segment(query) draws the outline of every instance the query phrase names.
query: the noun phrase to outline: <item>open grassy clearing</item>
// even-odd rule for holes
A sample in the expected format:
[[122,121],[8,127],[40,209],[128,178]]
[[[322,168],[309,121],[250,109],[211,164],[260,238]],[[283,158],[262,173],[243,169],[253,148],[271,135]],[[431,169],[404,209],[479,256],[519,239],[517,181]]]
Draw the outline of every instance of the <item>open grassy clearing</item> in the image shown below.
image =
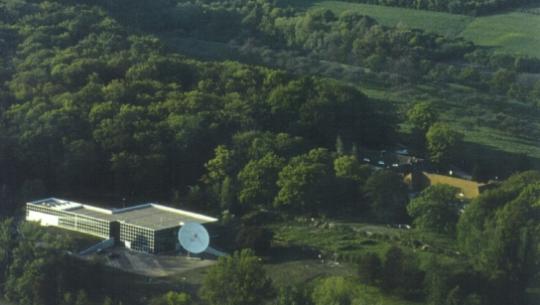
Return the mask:
[[409,251],[417,253],[422,262],[426,262],[432,255],[436,255],[441,259],[454,259],[458,257],[455,242],[446,236],[411,230],[392,228],[382,225],[365,224],[354,222],[320,222],[316,221],[311,223],[288,223],[271,226],[275,233],[275,244],[279,246],[292,247],[291,246],[315,249],[315,253],[321,253],[323,259],[330,260],[336,260],[340,262],[355,262],[363,255],[367,253],[376,253],[382,256],[390,246],[397,245]]
[[516,54],[524,54],[526,55],[540,57],[540,15],[531,14],[519,12],[511,12],[507,13],[476,18],[466,27],[461,36],[481,46],[495,47],[498,51]]
[[480,144],[491,148],[495,150],[501,150],[507,152],[518,154],[525,154],[536,159],[540,159],[540,142],[526,139],[520,139],[515,137],[493,129],[482,127],[466,128],[457,124],[453,125],[454,127],[464,133],[466,142]]
[[[450,36],[455,36],[460,34],[474,18],[469,16],[437,12],[385,6],[345,2],[339,1],[311,1],[312,3],[309,9],[314,9],[323,8],[331,10],[338,14],[346,10],[355,11],[362,14],[371,16],[383,25],[392,26],[400,25],[405,27],[422,29]],[[304,2],[296,1],[301,5],[305,6],[310,0]]]
[[293,5],[308,9],[314,9],[325,8],[340,13],[346,10],[356,11],[374,18],[384,25],[391,26],[399,25],[411,28],[416,28],[451,36],[460,36],[481,46],[492,47],[501,52],[526,55],[540,57],[540,15],[528,13],[522,9],[490,16],[475,17],[445,13],[412,9],[353,3],[338,1],[328,1],[304,0],[293,2]]

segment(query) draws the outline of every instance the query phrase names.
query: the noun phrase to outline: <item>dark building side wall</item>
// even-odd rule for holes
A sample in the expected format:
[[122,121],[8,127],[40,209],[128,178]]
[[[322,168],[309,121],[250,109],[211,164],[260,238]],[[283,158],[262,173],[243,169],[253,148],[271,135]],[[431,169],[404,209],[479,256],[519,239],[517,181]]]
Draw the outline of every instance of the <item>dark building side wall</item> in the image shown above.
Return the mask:
[[177,234],[180,227],[177,227],[160,230],[155,232],[155,252],[157,253],[164,252],[168,252],[175,251],[178,240]]

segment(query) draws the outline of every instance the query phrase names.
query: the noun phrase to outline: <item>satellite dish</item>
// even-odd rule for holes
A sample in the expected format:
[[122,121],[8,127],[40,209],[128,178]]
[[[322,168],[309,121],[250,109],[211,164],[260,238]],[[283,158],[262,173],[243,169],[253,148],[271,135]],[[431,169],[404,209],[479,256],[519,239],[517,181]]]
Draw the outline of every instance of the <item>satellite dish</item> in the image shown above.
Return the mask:
[[181,245],[184,249],[190,253],[197,254],[204,252],[208,248],[210,239],[209,235],[207,231],[201,224],[194,222],[188,222],[183,225],[180,229],[178,233],[178,239]]

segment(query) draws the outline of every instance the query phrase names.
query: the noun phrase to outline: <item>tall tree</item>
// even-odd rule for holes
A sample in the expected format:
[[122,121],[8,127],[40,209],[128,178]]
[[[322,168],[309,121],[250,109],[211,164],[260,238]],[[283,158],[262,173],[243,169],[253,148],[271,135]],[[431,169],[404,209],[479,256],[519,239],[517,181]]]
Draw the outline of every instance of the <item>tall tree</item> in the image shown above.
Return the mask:
[[427,144],[430,160],[438,166],[444,167],[449,165],[450,162],[457,161],[460,146],[463,136],[461,133],[454,130],[448,125],[441,123],[437,123],[430,127],[426,135]]
[[406,112],[407,121],[412,127],[412,137],[413,143],[415,148],[421,151],[425,150],[426,138],[426,134],[430,127],[437,122],[438,118],[438,114],[436,110],[433,102],[417,102]]
[[457,197],[459,190],[451,186],[442,184],[431,186],[422,191],[420,195],[412,200],[407,207],[407,211],[413,220],[413,224],[417,227],[424,230],[430,230],[441,233],[453,233],[458,219],[461,204]]
[[424,134],[428,131],[431,126],[436,123],[438,119],[438,115],[435,106],[432,102],[416,102],[407,112],[407,121],[411,124],[413,128]]
[[540,259],[537,247],[540,227],[537,222],[540,211],[540,173],[531,171],[514,175],[497,188],[482,194],[466,207],[458,223],[458,239],[460,246],[470,257],[476,268],[484,273],[490,281],[491,288],[490,299],[494,304],[518,304],[523,303],[526,296],[525,290],[529,285],[534,276],[540,269]]
[[200,293],[201,297],[210,305],[256,305],[260,304],[273,293],[273,290],[270,278],[266,274],[261,263],[251,250],[242,250],[229,256],[219,258],[218,263],[209,270],[203,281]]
[[406,186],[403,181],[401,176],[389,170],[382,170],[374,172],[367,181],[364,187],[364,191],[371,205],[372,211],[375,217],[380,221],[389,223],[393,223],[403,221],[407,218],[406,211],[406,207],[408,200],[408,191]]
[[240,184],[240,189],[238,193],[238,198],[240,203],[246,205],[255,205],[266,206],[270,204],[277,193],[277,189],[276,182],[278,178],[278,174],[285,164],[284,159],[279,157],[273,153],[269,153],[259,160],[251,160],[246,165],[238,174],[238,180]]
[[279,191],[274,200],[274,204],[279,207],[284,207],[296,211],[306,211],[314,213],[320,210],[326,206],[331,198],[330,194],[331,186],[334,182],[334,177],[331,165],[331,154],[325,149],[320,148],[311,150],[309,153],[292,158],[290,162],[280,171],[277,183]]

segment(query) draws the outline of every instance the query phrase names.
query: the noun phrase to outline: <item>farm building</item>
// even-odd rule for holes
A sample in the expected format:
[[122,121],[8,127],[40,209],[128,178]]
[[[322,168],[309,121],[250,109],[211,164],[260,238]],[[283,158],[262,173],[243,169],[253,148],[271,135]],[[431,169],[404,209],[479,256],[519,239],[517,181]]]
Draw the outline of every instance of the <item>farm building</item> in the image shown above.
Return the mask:
[[460,191],[460,196],[464,198],[471,199],[475,198],[483,191],[490,188],[493,184],[485,184],[474,181],[451,176],[430,173],[417,171],[414,171],[410,174],[406,175],[404,180],[411,190],[415,191],[419,191],[432,185],[443,184],[449,185],[458,188]]
[[143,204],[120,209],[106,209],[84,204],[56,198],[49,198],[26,203],[26,220],[39,222],[44,226],[54,226],[107,239],[114,238],[115,242],[123,245],[127,248],[143,252],[156,253],[175,250],[177,245],[177,232],[182,225],[188,222],[209,223],[217,221],[217,219],[203,215],[152,203]]

